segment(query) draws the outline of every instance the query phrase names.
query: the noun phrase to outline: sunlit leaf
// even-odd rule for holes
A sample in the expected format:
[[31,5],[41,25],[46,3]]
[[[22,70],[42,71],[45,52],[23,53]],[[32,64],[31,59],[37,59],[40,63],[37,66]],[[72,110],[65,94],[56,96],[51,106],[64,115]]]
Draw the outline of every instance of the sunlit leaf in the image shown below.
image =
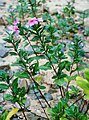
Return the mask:
[[8,114],[6,120],[10,120],[11,117],[17,113],[19,109],[17,108],[13,108]]

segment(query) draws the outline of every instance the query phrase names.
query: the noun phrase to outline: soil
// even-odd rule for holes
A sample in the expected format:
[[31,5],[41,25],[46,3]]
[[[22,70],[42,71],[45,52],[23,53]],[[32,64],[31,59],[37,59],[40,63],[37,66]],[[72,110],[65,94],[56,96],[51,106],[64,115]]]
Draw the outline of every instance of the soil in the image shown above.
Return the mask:
[[[0,44],[3,44],[5,46],[9,45],[4,41],[3,40],[4,37],[6,37],[5,27],[3,23],[3,21],[4,19],[6,22],[6,18],[8,15],[8,8],[11,3],[13,6],[13,7],[17,4],[16,0],[0,0],[0,5],[3,5],[1,6],[0,7]],[[38,100],[34,96],[32,91],[31,90],[27,96],[27,101],[31,101],[30,102],[26,104],[29,105],[30,103],[29,110],[34,113],[30,113],[28,114],[27,112],[28,120],[37,120],[41,114],[42,117],[46,117],[40,105]],[[52,74],[54,74],[53,71],[49,71],[45,72],[43,70],[42,74],[43,78],[43,82],[45,79],[44,85],[48,88],[46,89],[47,91],[45,92],[52,91],[50,92],[52,96],[55,101],[58,101],[60,98],[59,90],[54,90],[55,86],[51,87],[51,84],[53,84],[53,82],[51,78]],[[47,0],[47,3],[42,6],[45,7],[45,5],[48,9],[49,7],[49,13],[54,14],[57,10],[60,13],[64,5],[66,5],[67,1],[68,0]],[[5,70],[6,67],[6,69],[14,72],[20,70],[20,68],[16,67],[9,67],[10,64],[14,62],[15,62],[16,58],[14,55],[13,57],[8,54],[6,55],[2,58],[1,56],[0,59],[0,66],[5,66],[4,67]],[[80,12],[86,9],[89,9],[89,1],[87,0],[76,0],[75,6],[77,10],[78,11]],[[8,105],[7,107],[6,102],[4,106],[5,108],[10,110],[13,106],[13,104],[10,103],[9,107]],[[85,21],[85,26],[88,27],[89,27],[89,19],[88,17]],[[23,87],[24,84],[27,88],[26,83],[26,81],[27,81],[29,85],[30,83],[26,80],[24,80],[24,82],[20,81],[22,82],[20,83]],[[49,100],[49,103],[52,105],[54,105],[53,100]],[[47,107],[42,99],[41,100],[46,110],[46,106]],[[86,40],[88,41],[87,46],[89,46],[89,38]],[[46,61],[41,61],[41,64],[45,62]],[[21,115],[19,115],[23,118],[21,119],[24,120],[23,116]],[[20,107],[17,105],[18,104],[14,105],[15,106]],[[0,69],[3,69],[2,67],[0,67]],[[5,3],[5,4],[3,3],[4,1]],[[44,118],[41,119],[44,120]],[[1,19],[3,18],[3,20]],[[89,50],[88,48],[87,50]],[[36,116],[35,114],[36,112]],[[88,62],[88,59],[87,60]]]

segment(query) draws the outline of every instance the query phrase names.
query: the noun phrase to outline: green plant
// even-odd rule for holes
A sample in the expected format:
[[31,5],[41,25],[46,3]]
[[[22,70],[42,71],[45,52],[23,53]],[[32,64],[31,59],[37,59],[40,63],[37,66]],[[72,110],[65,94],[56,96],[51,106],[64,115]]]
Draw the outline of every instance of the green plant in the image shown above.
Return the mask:
[[[88,120],[87,113],[87,109],[84,113],[83,110],[84,106],[88,104],[86,100],[84,100],[85,93],[87,98],[88,98],[88,90],[85,90],[89,87],[88,82],[88,81],[80,77],[75,78],[80,74],[84,67],[85,63],[83,61],[84,51],[83,49],[85,40],[84,40],[82,36],[84,35],[83,33],[81,37],[78,33],[81,27],[81,24],[77,23],[74,18],[74,16],[76,12],[74,5],[75,1],[69,2],[63,10],[63,13],[55,15],[55,17],[51,16],[50,14],[45,12],[40,18],[38,12],[39,4],[40,4],[45,1],[40,2],[42,1],[37,2],[36,0],[30,0],[26,1],[22,0],[18,0],[19,5],[16,7],[14,11],[10,11],[10,15],[8,19],[8,20],[11,25],[10,31],[7,31],[7,37],[3,39],[9,44],[12,49],[9,54],[16,56],[17,58],[16,62],[11,65],[16,66],[23,68],[22,69],[22,70],[13,74],[13,77],[8,75],[5,71],[0,71],[0,80],[5,83],[0,83],[0,87],[1,91],[5,91],[8,89],[12,90],[10,94],[4,94],[4,99],[10,101],[14,103],[16,102],[20,105],[20,109],[23,113],[25,120],[27,120],[27,118],[24,112],[29,110],[25,106],[26,98],[26,94],[28,94],[28,91],[26,91],[25,87],[20,88],[18,85],[18,80],[21,79],[29,79],[31,83],[32,87],[31,88],[34,92],[34,93],[38,100],[44,112],[47,119],[58,120]],[[56,85],[56,89],[60,89],[59,97],[60,95],[60,99],[57,104],[53,107],[51,106],[45,97],[43,92],[42,90],[46,91],[46,87],[38,82],[42,79],[42,75],[40,78],[42,71],[47,71],[49,70],[53,71],[52,79],[54,80],[54,84]],[[38,96],[35,91],[37,90],[40,94],[41,96],[44,100],[48,107],[48,114],[44,108]],[[84,88],[84,95],[81,96],[79,88],[74,84],[70,84],[74,81],[76,81],[77,78],[77,83],[83,90]],[[29,52],[26,48],[30,46],[32,48],[32,52]],[[83,99],[83,103],[78,106],[77,105],[78,102]],[[40,64],[40,63],[44,58],[45,62],[46,63]],[[85,71],[85,78],[88,79],[87,74]],[[85,85],[84,83],[81,87],[81,81],[82,79],[82,84],[85,80]],[[70,40],[68,44],[64,41]],[[13,14],[16,14],[14,18]],[[27,19],[29,19],[28,21],[27,23]],[[49,114],[51,115],[49,116],[47,115]]]

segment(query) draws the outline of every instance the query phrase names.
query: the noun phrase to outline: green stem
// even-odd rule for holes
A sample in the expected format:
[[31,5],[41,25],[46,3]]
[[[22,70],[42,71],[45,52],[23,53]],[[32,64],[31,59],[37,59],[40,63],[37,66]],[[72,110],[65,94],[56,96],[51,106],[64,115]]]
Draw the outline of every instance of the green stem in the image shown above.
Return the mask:
[[26,120],[27,120],[24,110],[23,110],[21,105],[19,104],[22,111],[23,115],[25,119]]
[[[27,120],[26,116],[23,109],[22,110],[22,106],[18,103],[21,109],[22,114],[23,113],[25,120]],[[9,85],[10,89],[11,89],[13,96],[15,96],[13,93],[14,93],[12,88],[10,84]]]
[[38,100],[46,116],[48,120],[49,120],[48,116],[41,102],[34,89],[34,85],[33,84],[33,89],[34,93]]
[[74,103],[73,102],[71,106],[69,106],[69,108],[80,100],[86,95],[82,95],[84,96],[80,96]]
[[[56,75],[58,76],[58,74],[50,58],[45,49],[45,47],[42,40],[41,39],[41,35],[39,35],[38,31],[37,34],[40,40],[42,48],[44,49],[45,53],[45,54],[47,57],[49,61],[50,62],[53,69]],[[63,86],[61,90],[61,86],[59,86],[60,92],[62,97],[64,97],[64,94],[63,96],[64,92],[64,90]],[[63,92],[63,93],[62,93],[62,92]]]
[[24,12],[23,7],[22,0],[21,1],[21,6],[22,18],[24,21]]
[[[33,14],[33,17],[36,17],[36,12],[35,14],[34,6],[31,0],[28,0],[30,5],[31,5],[31,9]],[[35,6],[36,8],[36,3]]]
[[[35,84],[39,91],[39,92],[49,107],[51,108],[50,104],[48,102],[44,96],[41,91],[38,87],[38,84],[33,77],[31,71],[28,70],[27,67],[22,58],[15,46],[15,45],[13,40],[12,44],[14,48],[14,49],[17,53],[17,54],[21,60],[24,66],[26,71],[29,75],[32,80]],[[39,86],[40,86],[40,85],[39,84]]]

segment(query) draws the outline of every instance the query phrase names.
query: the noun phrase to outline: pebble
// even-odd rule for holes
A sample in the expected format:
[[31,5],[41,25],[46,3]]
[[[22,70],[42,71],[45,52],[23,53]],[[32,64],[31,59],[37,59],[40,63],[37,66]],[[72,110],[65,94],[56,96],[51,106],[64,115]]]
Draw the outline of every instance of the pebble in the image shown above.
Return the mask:
[[31,46],[30,45],[27,49],[27,50],[31,55],[35,53],[34,52]]
[[26,100],[25,106],[27,109],[30,105],[30,99],[28,97]]
[[42,97],[41,94],[39,92],[35,94],[37,95],[36,99],[40,98],[39,99],[43,98]]
[[18,120],[18,118],[14,118],[11,120]]
[[7,48],[2,44],[0,44],[0,57],[3,58],[7,56],[9,51],[9,48]]
[[89,44],[87,43],[86,43],[83,49],[84,49],[85,52],[89,53]]
[[45,93],[44,95],[47,101],[53,100],[53,96],[49,93]]
[[3,35],[3,32],[0,32],[0,35]]
[[4,101],[3,96],[0,92],[0,102],[3,102]]
[[85,53],[84,56],[85,57],[88,59],[89,59],[89,53]]
[[0,0],[0,7],[4,7],[6,3],[5,1]]

